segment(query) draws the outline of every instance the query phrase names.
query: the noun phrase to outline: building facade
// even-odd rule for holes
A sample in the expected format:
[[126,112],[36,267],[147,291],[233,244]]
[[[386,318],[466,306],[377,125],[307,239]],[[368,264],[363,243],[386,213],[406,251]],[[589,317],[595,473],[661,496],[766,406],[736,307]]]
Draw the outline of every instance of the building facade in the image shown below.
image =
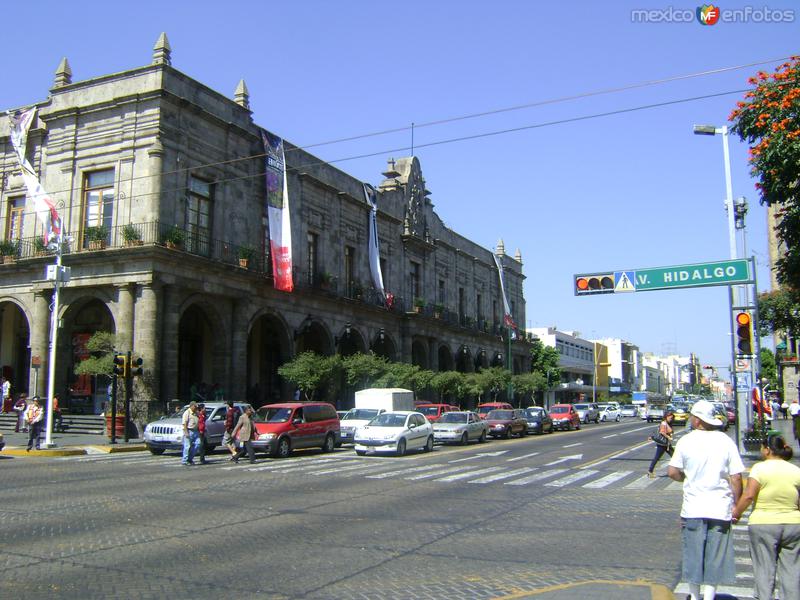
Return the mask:
[[[74,83],[66,58],[59,67],[47,99],[37,102],[38,116],[28,136],[27,157],[55,202],[70,240],[64,247],[63,263],[71,269],[71,281],[61,290],[55,388],[98,409],[106,383],[74,376],[75,365],[87,355],[85,341],[96,331],[114,332],[118,350],[143,357],[144,376],[136,383],[135,406],[140,421],[161,410],[169,399],[187,399],[192,385],[218,383],[230,398],[252,400],[256,405],[291,398],[291,388],[278,374],[278,367],[302,351],[344,355],[366,351],[433,370],[471,371],[488,365],[512,366],[514,373],[530,371],[530,346],[523,336],[508,343],[494,252],[504,268],[506,292],[515,322],[526,322],[521,254],[509,257],[501,245],[493,252],[447,228],[434,210],[418,158],[391,159],[376,185],[381,266],[387,298],[373,288],[368,259],[369,207],[360,181],[285,141],[291,224],[294,292],[275,290],[269,251],[262,130],[254,121],[244,80],[230,99],[173,68],[167,36],[160,36],[148,66]],[[9,125],[1,123],[0,234],[18,245],[14,257],[0,265],[0,363],[18,391],[45,394],[53,282],[45,279],[45,269],[55,261],[39,242],[43,225],[35,218],[9,140]]]

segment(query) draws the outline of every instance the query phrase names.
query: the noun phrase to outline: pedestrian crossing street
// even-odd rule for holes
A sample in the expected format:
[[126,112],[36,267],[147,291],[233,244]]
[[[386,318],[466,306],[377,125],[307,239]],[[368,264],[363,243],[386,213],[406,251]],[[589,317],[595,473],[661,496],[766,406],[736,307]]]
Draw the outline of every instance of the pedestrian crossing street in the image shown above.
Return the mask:
[[[736,583],[732,585],[721,585],[717,587],[717,597],[731,597],[737,600],[754,600],[753,577],[753,569],[749,551],[749,538],[747,530],[747,521],[746,517],[733,526],[736,570]],[[680,582],[673,591],[676,598],[685,598],[689,593],[688,583]]]
[[[227,455],[217,454],[208,457],[209,465],[193,467],[196,472],[215,471],[272,475],[290,474],[314,478],[360,478],[366,480],[390,479],[431,482],[441,484],[528,486],[534,484],[552,488],[580,487],[593,490],[614,489],[644,490],[650,488],[680,492],[683,485],[666,478],[666,462],[653,480],[644,471],[599,469],[590,467],[548,466],[521,466],[519,457],[502,459],[496,457],[492,464],[479,461],[466,462],[462,459],[426,464],[418,464],[408,460],[391,457],[358,457],[349,453],[339,453],[335,455],[321,454],[309,456],[295,456],[285,460],[267,459],[251,464],[243,460],[238,464],[229,463]],[[177,455],[158,456],[142,455],[105,454],[92,456],[64,457],[55,460],[77,463],[112,466],[116,468],[137,468],[185,469]]]

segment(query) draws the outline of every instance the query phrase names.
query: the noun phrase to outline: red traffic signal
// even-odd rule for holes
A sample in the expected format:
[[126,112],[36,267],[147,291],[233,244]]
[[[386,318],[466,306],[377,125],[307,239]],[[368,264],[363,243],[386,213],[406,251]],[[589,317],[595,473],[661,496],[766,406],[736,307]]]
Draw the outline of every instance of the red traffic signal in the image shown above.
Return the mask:
[[603,293],[613,293],[615,285],[614,273],[600,273],[602,274],[578,275],[574,275],[574,291],[575,295],[585,295]]

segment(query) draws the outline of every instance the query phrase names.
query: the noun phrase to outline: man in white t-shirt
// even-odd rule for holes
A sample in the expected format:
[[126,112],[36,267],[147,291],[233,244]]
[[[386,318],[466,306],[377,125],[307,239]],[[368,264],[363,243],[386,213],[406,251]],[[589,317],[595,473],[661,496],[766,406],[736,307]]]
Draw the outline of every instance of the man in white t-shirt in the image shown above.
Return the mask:
[[723,424],[710,401],[700,400],[694,404],[691,413],[692,431],[680,439],[669,463],[668,474],[674,481],[684,482],[681,513],[683,548],[682,579],[689,584],[691,600],[701,600],[700,587],[705,584],[703,600],[714,600],[718,584],[735,583],[735,560],[731,524],[733,507],[742,493],[742,473],[745,469],[735,444],[720,428]]

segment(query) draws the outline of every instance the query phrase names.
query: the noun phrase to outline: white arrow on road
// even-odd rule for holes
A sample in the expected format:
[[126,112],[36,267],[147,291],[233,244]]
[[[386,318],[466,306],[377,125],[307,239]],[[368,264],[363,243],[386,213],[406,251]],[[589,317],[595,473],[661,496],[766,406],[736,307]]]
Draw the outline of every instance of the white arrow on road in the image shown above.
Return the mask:
[[552,462],[548,463],[543,466],[549,466],[562,463],[571,460],[581,460],[583,456],[582,454],[578,454],[574,455],[563,457]]
[[474,459],[486,456],[499,456],[508,452],[506,449],[502,451],[498,451],[489,453],[480,453],[476,455],[456,460],[448,461],[450,463],[455,463]]

